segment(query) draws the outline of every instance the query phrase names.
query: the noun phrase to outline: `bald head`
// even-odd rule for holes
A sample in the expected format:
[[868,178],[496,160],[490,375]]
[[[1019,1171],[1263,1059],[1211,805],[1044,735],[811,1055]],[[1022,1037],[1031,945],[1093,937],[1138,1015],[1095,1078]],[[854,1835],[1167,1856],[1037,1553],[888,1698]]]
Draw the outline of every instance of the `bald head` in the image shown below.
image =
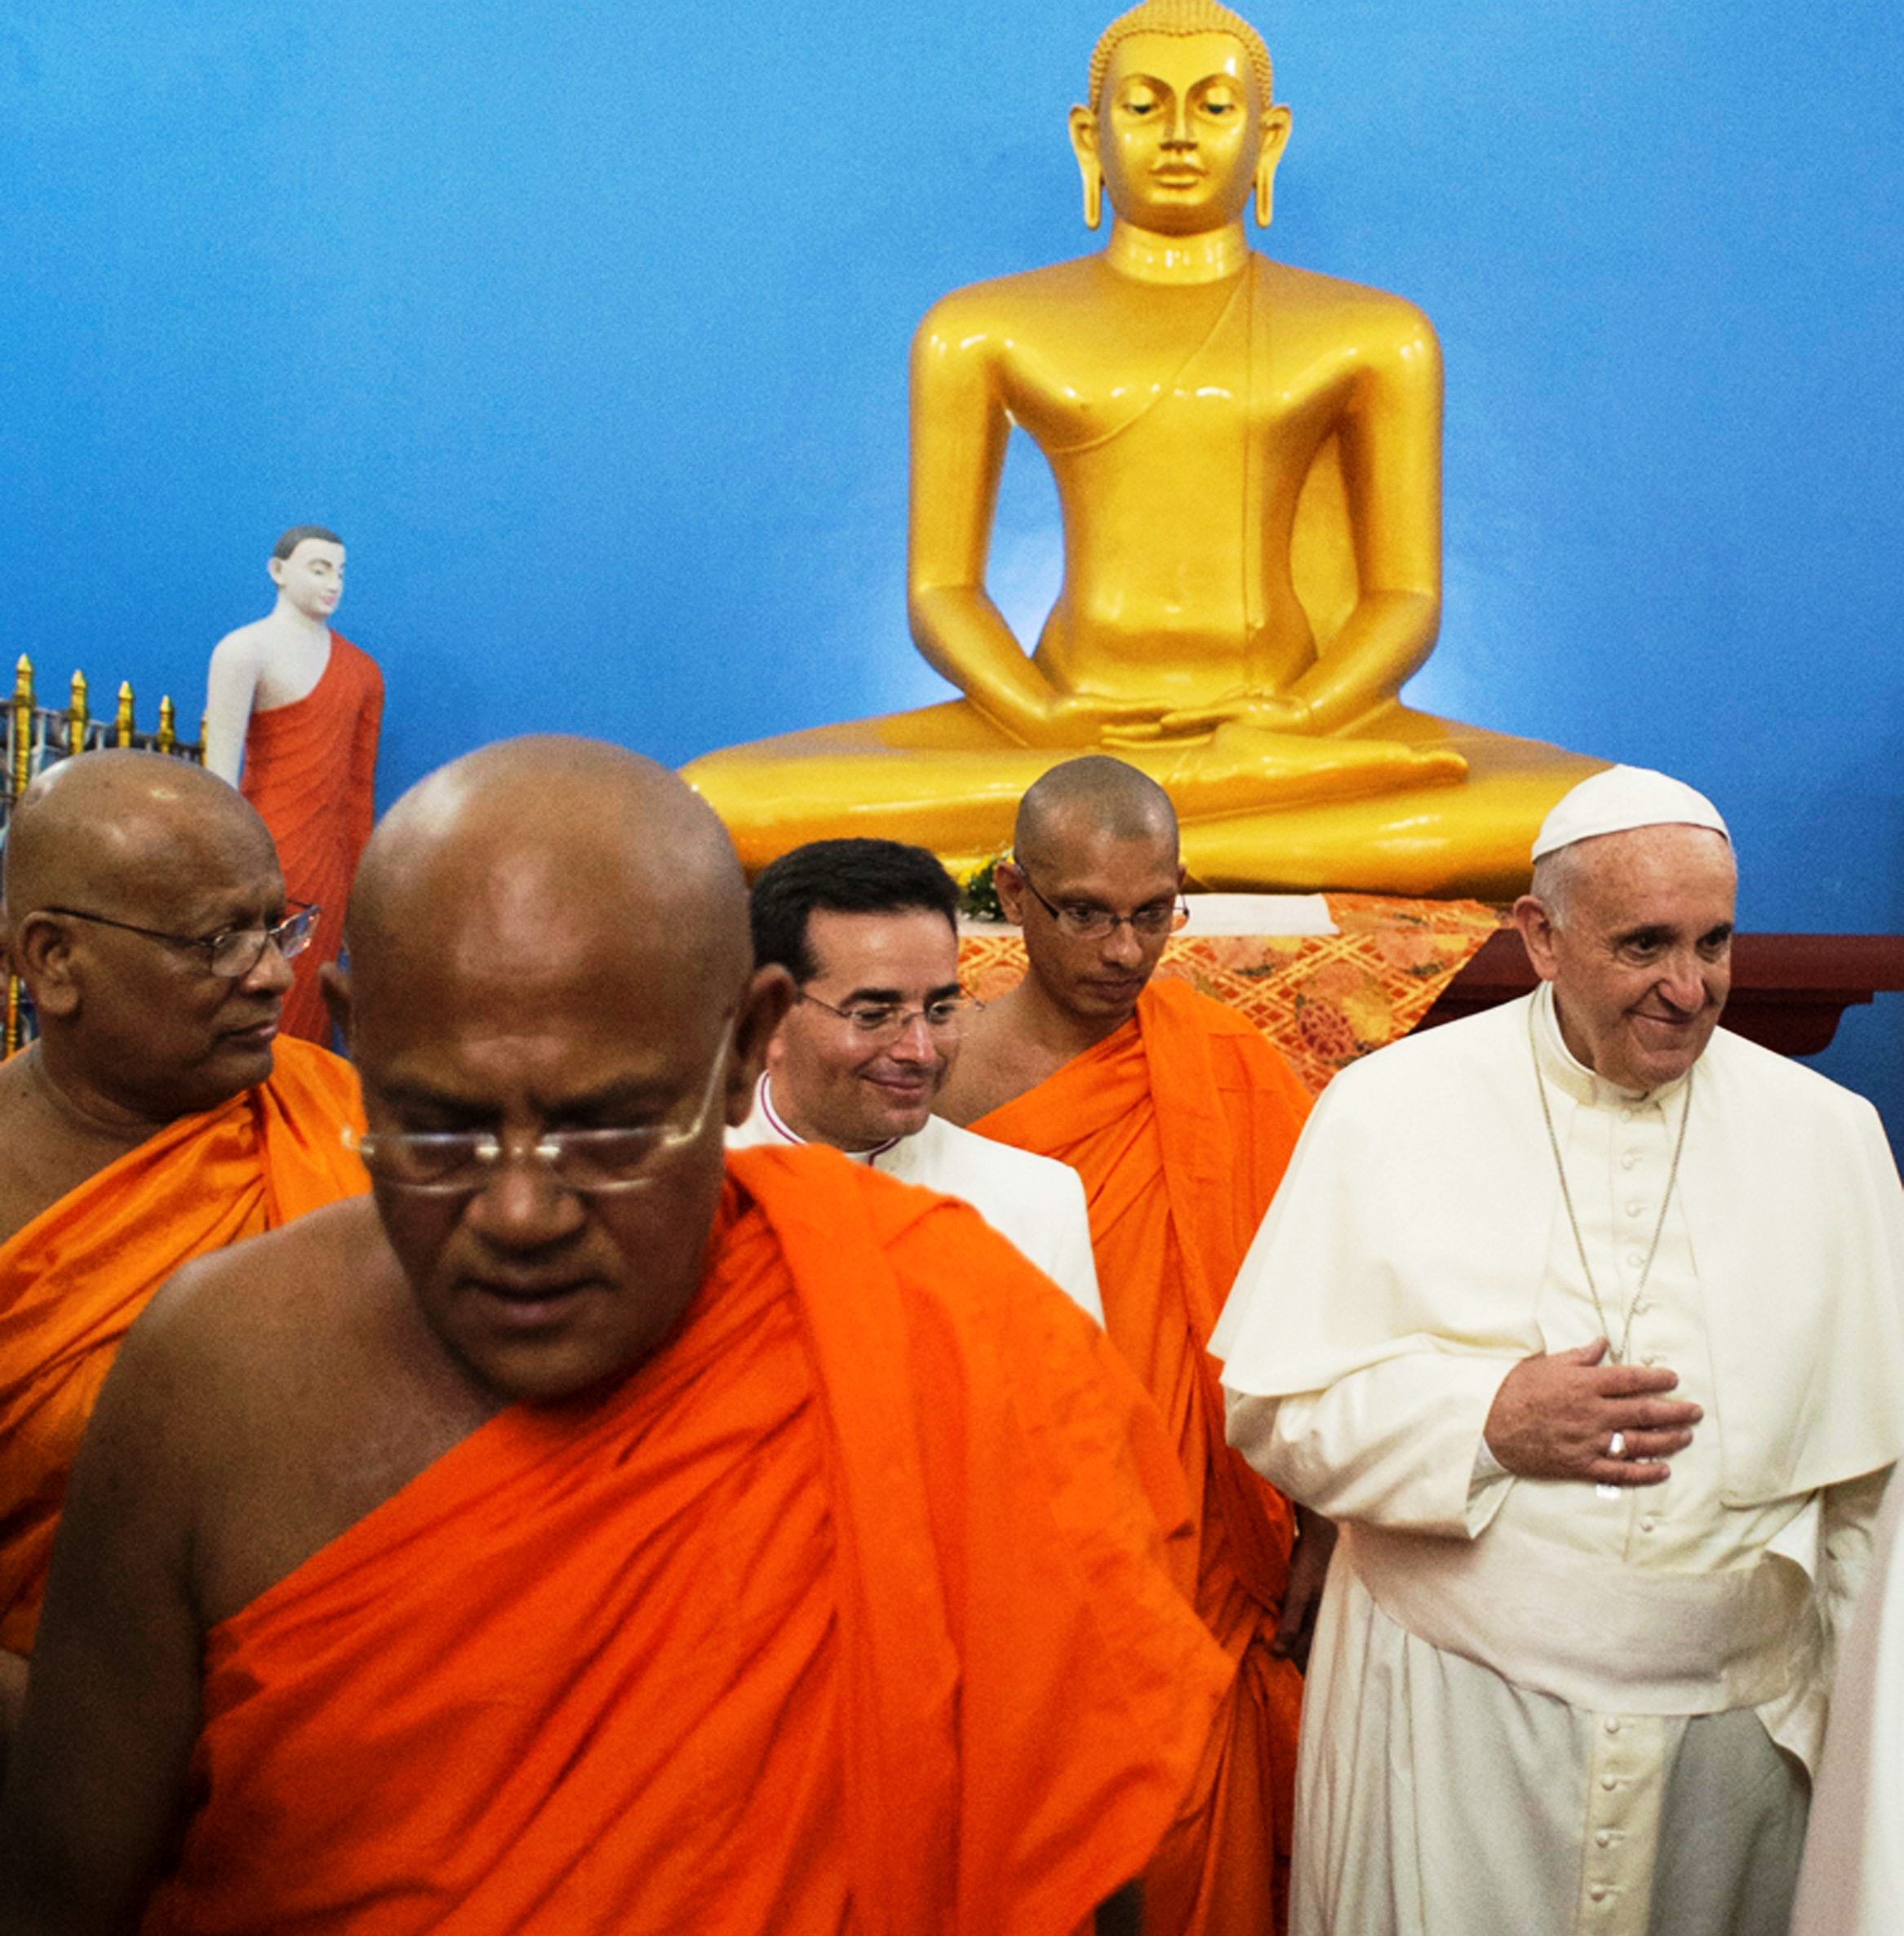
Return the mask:
[[1022,797],[1014,826],[1014,850],[1019,859],[1033,867],[1062,864],[1061,847],[1081,837],[1093,836],[1114,841],[1168,843],[1174,864],[1178,841],[1177,819],[1168,795],[1158,784],[1132,766],[1109,756],[1090,754],[1050,768]]
[[[359,865],[347,924],[348,975],[326,971],[333,1006],[345,1026],[362,1084],[381,1223],[428,1326],[453,1360],[485,1387],[512,1398],[550,1399],[615,1376],[659,1349],[693,1295],[724,1183],[722,1126],[744,1116],[766,1048],[792,990],[783,970],[752,976],[746,887],[730,840],[712,811],[672,773],[628,752],[584,739],[539,737],[492,745],[455,762],[407,793],[379,824]],[[446,1196],[415,1188],[390,1153],[448,1133],[529,1139],[530,1148]]]
[[180,864],[200,873],[268,860],[275,867],[275,851],[264,823],[237,790],[198,766],[164,755],[131,748],[91,752],[55,764],[37,778],[24,794],[11,819],[5,852],[4,903],[15,928],[29,914],[53,905],[100,906],[122,912],[128,899],[141,902],[155,873]]
[[275,848],[264,823],[234,788],[194,765],[155,753],[117,748],[82,754],[47,770],[24,794],[10,826],[3,873],[7,952],[35,1002],[42,1066],[77,1103],[98,1118],[152,1125],[218,1105],[272,1074],[276,1024],[291,972],[280,952],[266,945],[242,975],[215,974],[206,943],[226,931],[264,932],[283,918],[285,890]]
[[413,787],[387,814],[366,849],[353,887],[346,928],[354,984],[362,990],[393,957],[421,948],[445,965],[479,958],[511,975],[534,979],[578,948],[633,948],[677,964],[700,983],[710,1001],[730,999],[752,964],[745,881],[729,837],[715,813],[668,770],[627,750],[584,739],[546,735],[498,744],[459,758]]

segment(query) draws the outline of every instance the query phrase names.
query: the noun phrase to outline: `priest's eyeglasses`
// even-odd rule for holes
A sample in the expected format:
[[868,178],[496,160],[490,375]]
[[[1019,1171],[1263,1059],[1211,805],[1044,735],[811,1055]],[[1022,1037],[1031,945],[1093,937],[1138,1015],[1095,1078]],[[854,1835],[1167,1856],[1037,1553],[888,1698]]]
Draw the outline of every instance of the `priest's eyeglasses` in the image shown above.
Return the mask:
[[1060,932],[1068,938],[1083,940],[1103,939],[1127,924],[1135,935],[1150,939],[1180,930],[1188,921],[1189,911],[1181,895],[1151,903],[1124,915],[1092,903],[1054,904],[1036,888],[1022,862],[1014,858],[1012,863],[1030,893],[1050,915]]
[[251,974],[269,945],[287,961],[301,952],[310,941],[322,908],[317,904],[293,904],[297,911],[273,926],[227,929],[208,936],[187,936],[151,929],[86,911],[62,907],[47,907],[42,912],[115,928],[201,954],[207,973],[218,979],[236,981]]
[[355,1150],[375,1181],[405,1192],[444,1196],[473,1196],[486,1188],[513,1155],[526,1155],[544,1166],[560,1188],[580,1195],[605,1194],[646,1187],[661,1174],[665,1157],[698,1139],[708,1123],[726,1074],[733,1024],[731,1017],[722,1033],[695,1113],[686,1123],[553,1130],[518,1135],[491,1130],[437,1132],[373,1131],[360,1134],[348,1127],[342,1133],[345,1146]]
[[934,1036],[951,1036],[957,1033],[969,1018],[983,1006],[974,998],[962,994],[945,997],[912,1009],[897,1003],[859,1001],[839,1008],[801,989],[796,999],[821,1009],[845,1022],[860,1040],[870,1046],[899,1041],[915,1019],[922,1019]]

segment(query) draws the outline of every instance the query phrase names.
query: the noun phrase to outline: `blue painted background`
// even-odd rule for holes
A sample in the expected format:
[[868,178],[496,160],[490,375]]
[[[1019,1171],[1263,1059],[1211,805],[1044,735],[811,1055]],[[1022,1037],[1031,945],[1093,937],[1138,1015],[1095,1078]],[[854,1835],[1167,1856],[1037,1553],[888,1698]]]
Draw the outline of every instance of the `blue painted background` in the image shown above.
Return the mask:
[[[905,349],[917,316],[945,288],[1084,248],[1063,118],[1109,5],[975,0],[655,10],[618,0],[347,0],[320,10],[266,0],[16,0],[0,19],[0,647],[31,651],[48,686],[82,665],[100,691],[131,675],[148,713],[162,688],[195,721],[211,642],[269,603],[262,560],[285,523],[334,523],[351,551],[343,628],[379,657],[389,682],[384,797],[470,744],[530,726],[604,732],[672,762],[731,740],[941,695],[904,633]],[[1904,712],[1896,659],[1904,628],[1904,7],[1881,0],[1800,9],[1765,0],[1573,0],[1563,9],[1510,0],[1287,0],[1263,25],[1296,131],[1279,183],[1275,252],[1409,295],[1436,320],[1448,356],[1447,600],[1441,646],[1409,696],[1467,718],[1679,771],[1716,796],[1738,832],[1750,926],[1814,930],[1904,929]],[[1029,634],[1056,586],[1056,525],[1048,483],[1019,452],[1009,468],[993,575],[1002,603]],[[1825,1066],[1875,1093],[1904,1130],[1904,997],[1849,1017]]]

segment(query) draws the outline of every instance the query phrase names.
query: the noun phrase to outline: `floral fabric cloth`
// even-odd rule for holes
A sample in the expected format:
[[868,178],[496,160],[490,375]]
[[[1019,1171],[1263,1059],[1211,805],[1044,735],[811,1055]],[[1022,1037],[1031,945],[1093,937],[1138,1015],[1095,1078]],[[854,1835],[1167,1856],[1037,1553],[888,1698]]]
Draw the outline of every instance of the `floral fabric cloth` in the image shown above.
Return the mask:
[[[1412,1030],[1449,981],[1502,922],[1502,911],[1480,902],[1331,893],[1326,899],[1339,934],[1328,936],[1175,936],[1167,944],[1158,973],[1174,977],[1243,1014],[1280,1050],[1311,1093],[1318,1093],[1342,1068]],[[963,936],[960,957],[965,987],[982,1001],[995,998],[1015,984],[1026,970],[1023,944],[1014,933]]]

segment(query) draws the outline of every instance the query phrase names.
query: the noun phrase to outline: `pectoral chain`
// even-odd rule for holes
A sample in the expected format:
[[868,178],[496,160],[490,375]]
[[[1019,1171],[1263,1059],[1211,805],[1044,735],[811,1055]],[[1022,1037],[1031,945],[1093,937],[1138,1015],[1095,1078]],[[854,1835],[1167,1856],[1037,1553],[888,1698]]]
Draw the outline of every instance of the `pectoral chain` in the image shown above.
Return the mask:
[[1627,1308],[1618,1345],[1591,1266],[1574,1205],[1541,1068],[1532,1005],[1529,1009],[1529,1033],[1537,1092],[1575,1248],[1602,1330],[1609,1342],[1610,1362],[1623,1365],[1627,1358],[1633,1323],[1658,1254],[1680,1166],[1689,1119],[1694,1072],[1688,1071],[1680,1124],[1666,1188],[1637,1285]]

